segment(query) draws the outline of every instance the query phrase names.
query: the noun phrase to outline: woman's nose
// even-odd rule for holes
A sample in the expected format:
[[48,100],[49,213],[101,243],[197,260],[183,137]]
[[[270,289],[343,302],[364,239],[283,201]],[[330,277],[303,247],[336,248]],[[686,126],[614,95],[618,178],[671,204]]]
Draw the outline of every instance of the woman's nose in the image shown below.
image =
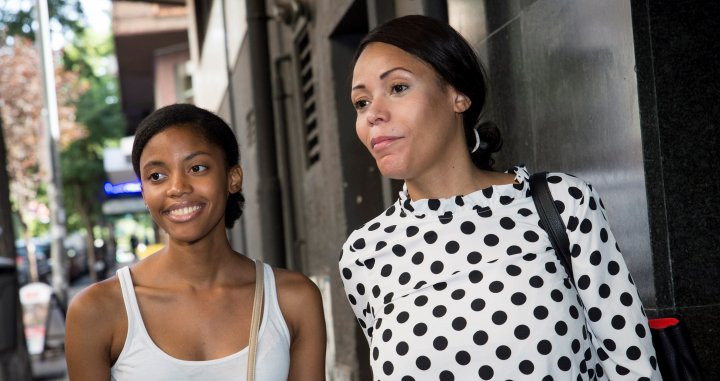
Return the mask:
[[366,114],[368,123],[373,126],[383,122],[388,122],[390,114],[383,99],[377,96],[370,104]]
[[175,197],[183,195],[192,191],[192,188],[190,184],[187,180],[186,176],[181,174],[177,175],[171,176],[169,184],[169,188],[167,190],[167,195],[170,197]]

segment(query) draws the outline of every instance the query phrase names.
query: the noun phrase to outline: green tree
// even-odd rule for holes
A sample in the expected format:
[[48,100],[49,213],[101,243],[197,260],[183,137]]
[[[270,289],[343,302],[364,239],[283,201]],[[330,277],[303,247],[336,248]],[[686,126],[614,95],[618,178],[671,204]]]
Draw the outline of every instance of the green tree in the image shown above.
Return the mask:
[[[63,129],[60,155],[64,203],[67,214],[67,232],[84,230],[86,234],[86,251],[92,280],[96,280],[94,261],[94,230],[102,221],[101,204],[103,200],[103,185],[106,178],[102,162],[103,147],[114,144],[124,131],[124,121],[118,101],[119,97],[116,80],[106,69],[114,54],[113,44],[108,31],[101,35],[95,34],[85,28],[84,14],[80,0],[48,0],[52,34],[61,34],[68,43],[63,47],[61,72],[73,74],[76,78],[62,82],[58,81],[58,99],[63,98],[63,94],[73,94],[82,89],[80,97],[73,98],[73,118],[75,126]],[[0,46],[18,42],[26,38],[34,39],[35,33],[32,27],[35,17],[33,6],[36,1],[0,0]],[[39,232],[43,228],[26,224],[26,228]]]
[[[30,1],[12,0],[0,0],[0,45],[6,44],[16,37],[23,37],[34,41],[36,36],[32,26],[36,19],[34,8],[37,0]],[[61,33],[70,39],[72,35],[81,33],[85,28],[85,22],[83,8],[80,0],[48,0],[48,9],[51,21],[51,27],[54,33]]]
[[[86,251],[88,256],[91,278],[96,279],[94,271],[94,228],[100,225],[103,218],[101,207],[104,197],[103,186],[107,179],[103,164],[103,148],[116,144],[125,131],[125,123],[118,100],[118,89],[115,77],[105,72],[106,61],[113,56],[113,46],[109,35],[103,37],[83,32],[71,47],[65,48],[64,63],[66,69],[79,74],[82,81],[88,82],[88,89],[78,100],[76,107],[76,121],[86,127],[86,137],[75,140],[60,152],[64,200],[68,215],[68,231],[84,229],[86,233]],[[77,225],[72,221],[79,221]]]
[[[42,106],[37,95],[37,60],[30,52],[27,45],[17,42],[26,39],[34,40],[35,32],[32,27],[34,22],[33,1],[0,0],[0,61],[4,61],[0,68],[0,128],[0,146],[9,148],[0,150],[0,177],[2,181],[2,199],[0,203],[2,217],[2,223],[6,236],[3,253],[11,258],[15,256],[14,240],[12,234],[10,205],[7,201],[10,196],[6,189],[9,183],[17,189],[25,190],[21,197],[37,191],[37,187],[31,183],[39,169],[34,153],[39,145],[36,132],[33,126],[39,125],[38,111]],[[32,376],[29,357],[24,340],[24,327],[18,297],[13,300],[5,298],[6,304],[0,305],[0,309],[9,309],[18,311],[15,333],[18,340],[14,349],[2,351],[0,355],[0,380],[30,380]],[[67,35],[75,34],[83,28],[83,14],[80,0],[49,0],[49,9],[54,30]],[[5,48],[11,41],[15,49]],[[65,110],[74,114],[74,108]],[[12,166],[10,174],[6,171]],[[65,92],[71,87],[64,87]],[[11,179],[8,175],[16,175]]]
[[[5,123],[4,141],[6,141],[12,205],[21,225],[19,230],[26,239],[47,233],[47,201],[43,181],[47,168],[40,163],[43,129],[42,115],[43,101],[39,52],[32,44],[37,35],[36,10],[37,0],[0,0],[0,117]],[[58,68],[55,73],[58,96],[58,107],[61,134],[60,141],[62,147],[84,135],[84,127],[75,123],[75,104],[79,95],[85,91],[76,73]],[[48,0],[51,34],[62,34],[66,40],[71,40],[84,31],[85,23],[81,0]]]
[[[19,295],[9,298],[3,298],[0,307],[5,311],[12,311],[16,317],[14,330],[11,334],[15,335],[14,350],[6,350],[0,351],[0,380],[16,380],[23,381],[32,379],[31,368],[31,362],[27,351]],[[6,149],[4,139],[2,118],[0,118],[0,229],[0,256],[13,261],[16,253],[9,193],[9,179],[6,170]],[[4,324],[0,329],[7,330],[12,328]]]

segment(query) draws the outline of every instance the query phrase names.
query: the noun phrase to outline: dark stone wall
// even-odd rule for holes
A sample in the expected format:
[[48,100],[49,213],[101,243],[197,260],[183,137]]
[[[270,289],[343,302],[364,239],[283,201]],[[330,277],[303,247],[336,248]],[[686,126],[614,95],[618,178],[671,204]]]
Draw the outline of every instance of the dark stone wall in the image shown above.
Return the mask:
[[514,0],[502,1],[448,0],[449,23],[461,32],[476,49],[486,67],[490,87],[486,118],[496,123],[502,132],[505,143],[497,158],[496,169],[504,169],[515,164],[526,164],[530,172],[546,170],[572,173],[593,184],[603,198],[614,233],[625,255],[625,259],[636,281],[640,295],[646,308],[655,308],[654,282],[643,165],[643,158],[637,94],[630,4],[623,2],[546,0]]
[[714,1],[654,2],[644,0],[631,2],[632,8],[639,95],[652,244],[653,248],[658,314],[679,314],[687,322],[708,380],[720,379],[720,366],[716,361],[720,348],[718,331],[714,318],[720,311],[720,288],[717,283],[720,276],[720,256],[716,255],[720,242],[720,201],[717,196],[720,189],[720,181],[714,173],[720,156],[718,152],[720,111],[720,70],[716,60],[720,45],[720,5]]
[[472,0],[448,0],[449,22],[465,36],[478,51],[487,68],[491,90],[486,118],[497,123],[507,143],[498,157],[499,169],[517,163],[527,164],[530,170],[561,170],[571,172],[593,183],[604,198],[609,217],[650,317],[680,314],[688,325],[708,380],[720,379],[720,367],[715,360],[720,350],[718,330],[712,320],[720,311],[720,258],[715,249],[720,246],[720,181],[714,173],[720,158],[718,126],[720,119],[720,69],[716,57],[720,51],[720,3],[707,0],[610,2],[541,0],[476,1]]

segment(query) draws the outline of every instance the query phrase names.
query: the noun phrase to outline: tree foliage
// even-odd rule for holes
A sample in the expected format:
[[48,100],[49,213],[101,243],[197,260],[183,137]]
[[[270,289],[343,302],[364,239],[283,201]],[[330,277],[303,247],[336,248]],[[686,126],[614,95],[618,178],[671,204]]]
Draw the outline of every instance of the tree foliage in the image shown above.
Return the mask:
[[[116,80],[106,69],[114,53],[110,34],[97,35],[86,29],[81,0],[48,0],[52,34],[62,34],[68,42],[58,56],[63,65],[56,70],[58,102],[60,106],[61,140],[60,151],[64,201],[68,214],[69,232],[95,224],[100,217],[100,206],[103,196],[103,184],[106,178],[102,162],[102,150],[123,135],[124,121],[119,104]],[[9,147],[14,147],[9,153],[10,175],[15,185],[11,191],[17,200],[16,205],[30,205],[36,215],[47,209],[43,202],[43,170],[37,153],[42,151],[42,85],[39,59],[30,42],[35,38],[35,0],[0,0],[0,46],[12,40],[12,46],[5,46],[4,62],[0,61],[0,76],[4,75],[5,81],[0,81],[0,112],[10,133],[5,135]]]
[[[0,117],[3,121],[4,136],[7,148],[8,170],[12,200],[26,227],[36,227],[35,221],[47,222],[48,212],[44,196],[43,182],[48,170],[44,147],[43,91],[42,76],[39,54],[30,41],[23,38],[17,38],[13,46],[0,49]],[[58,100],[58,110],[60,122],[60,145],[65,148],[74,141],[87,135],[87,130],[76,121],[75,104],[88,87],[79,80],[78,74],[60,68],[55,72]]]
[[[33,41],[35,40],[35,32],[33,26],[36,19],[34,8],[37,0],[0,0],[0,44],[8,43],[8,38],[13,39],[17,37],[21,37]],[[51,22],[51,27],[55,33],[60,33],[70,38],[74,34],[80,34],[85,28],[84,14],[81,2],[80,0],[48,0],[48,9]]]
[[[103,199],[103,185],[107,178],[103,165],[103,148],[114,144],[123,135],[125,128],[124,120],[118,100],[118,90],[115,77],[108,74],[97,74],[97,59],[109,57],[113,53],[111,41],[107,35],[102,41],[92,36],[85,35],[73,47],[65,50],[65,66],[79,72],[88,85],[88,90],[77,100],[77,122],[87,129],[87,136],[68,145],[61,153],[61,165],[63,177],[65,203],[68,210],[79,211],[86,214],[93,226],[101,216],[100,206]],[[79,226],[68,226],[69,230],[73,230]],[[79,208],[85,208],[82,212]]]

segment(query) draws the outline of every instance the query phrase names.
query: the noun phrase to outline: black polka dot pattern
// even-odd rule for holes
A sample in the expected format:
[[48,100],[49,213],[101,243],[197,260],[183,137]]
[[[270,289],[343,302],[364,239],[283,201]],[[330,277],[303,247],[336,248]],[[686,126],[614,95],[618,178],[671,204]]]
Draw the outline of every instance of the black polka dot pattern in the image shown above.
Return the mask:
[[466,195],[442,199],[410,200],[404,189],[398,201],[379,216],[351,234],[344,246],[339,265],[348,300],[370,345],[370,358],[374,380],[660,380],[656,362],[640,300],[606,219],[602,201],[593,188],[576,177],[560,173],[549,174],[549,185],[570,238],[576,289],[568,279],[539,221],[528,187],[528,172],[522,167],[514,167],[517,184],[491,187]]

